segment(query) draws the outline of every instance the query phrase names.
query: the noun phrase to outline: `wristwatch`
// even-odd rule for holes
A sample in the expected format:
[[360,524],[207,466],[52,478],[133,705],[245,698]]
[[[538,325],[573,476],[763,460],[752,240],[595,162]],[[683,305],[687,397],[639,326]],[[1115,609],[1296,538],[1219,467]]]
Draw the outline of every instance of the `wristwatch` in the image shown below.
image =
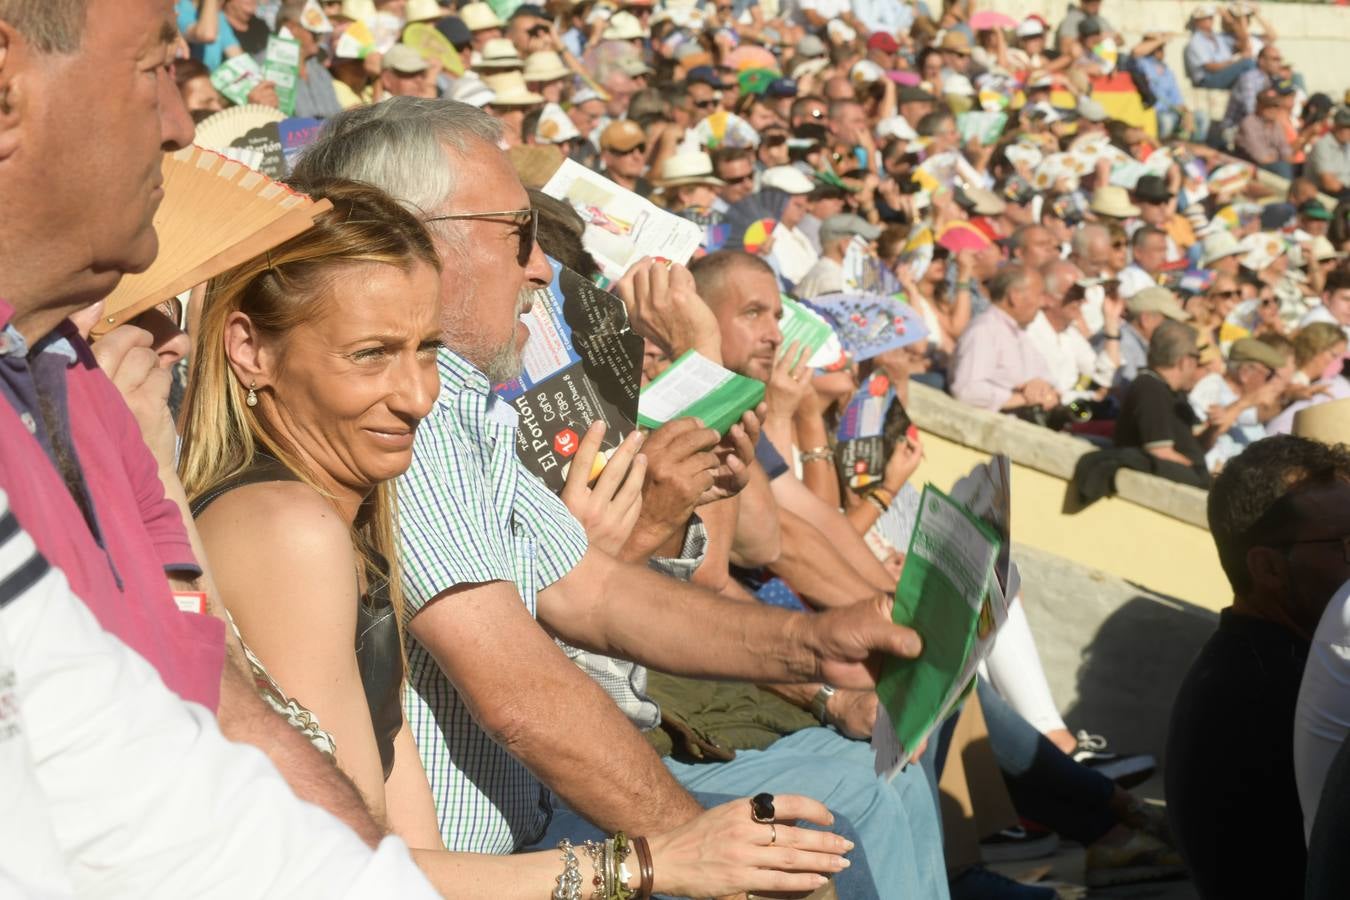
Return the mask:
[[826,708],[829,701],[835,694],[836,690],[827,684],[821,686],[811,702],[810,709],[812,713],[822,724],[826,724],[827,710]]

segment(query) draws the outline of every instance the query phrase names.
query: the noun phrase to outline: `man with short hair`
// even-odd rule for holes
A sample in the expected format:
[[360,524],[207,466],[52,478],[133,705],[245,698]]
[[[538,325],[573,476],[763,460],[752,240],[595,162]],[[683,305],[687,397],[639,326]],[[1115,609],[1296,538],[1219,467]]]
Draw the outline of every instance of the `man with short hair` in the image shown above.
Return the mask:
[[[1204,900],[1243,897],[1303,897],[1306,859],[1303,819],[1294,774],[1294,713],[1310,645],[1326,604],[1350,576],[1344,541],[1350,530],[1350,456],[1345,449],[1282,434],[1259,441],[1231,460],[1215,480],[1208,497],[1209,527],[1234,595],[1233,605],[1221,612],[1217,628],[1190,667],[1172,706],[1165,771],[1168,819],[1196,889]],[[1242,747],[1241,753],[1216,752],[1219,747]],[[1260,860],[1260,865],[1235,865],[1234,860]]]
[[[881,601],[802,619],[730,602],[590,547],[584,528],[516,455],[516,416],[491,387],[518,374],[527,331],[520,317],[553,274],[533,235],[530,202],[499,142],[500,126],[480,111],[449,102],[400,100],[339,115],[299,160],[297,178],[343,176],[375,183],[428,217],[445,260],[442,324],[446,346],[438,355],[442,394],[418,430],[412,466],[400,482],[399,514],[408,609],[408,719],[436,797],[442,837],[453,849],[506,853],[544,841],[552,817],[554,840],[585,823],[641,834],[687,821],[699,811],[609,695],[579,670],[554,639],[598,656],[619,657],[677,674],[770,682],[823,679],[859,684],[860,669],[818,659],[844,653],[863,660],[878,639],[899,656],[917,651],[917,636],[891,626]],[[405,161],[439,152],[446,168],[430,177]],[[555,809],[550,787],[575,814]],[[749,441],[741,425],[734,427],[733,440]]]
[[[1089,399],[1095,394],[1091,388],[1095,371],[1097,354],[1077,326],[1087,294],[1094,288],[1104,294],[1103,285],[1093,282],[1083,282],[1083,274],[1071,261],[1053,260],[1041,268],[1045,284],[1046,304],[1027,328],[1027,334],[1046,362],[1051,374],[1050,382],[1064,402],[1077,399]],[[1116,296],[1098,302],[1105,314],[1106,332],[1118,333],[1122,323],[1123,302]]]
[[755,190],[755,172],[753,151],[747,148],[719,147],[710,153],[716,177],[724,184],[718,190],[721,211],[725,211],[726,207],[747,197]]
[[1158,285],[1167,260],[1169,238],[1167,234],[1159,228],[1152,225],[1144,225],[1136,230],[1130,240],[1132,260],[1119,274],[1121,296],[1128,299],[1141,290]]
[[1216,471],[1252,443],[1266,436],[1263,420],[1271,415],[1269,408],[1277,402],[1288,381],[1278,373],[1286,364],[1286,359],[1279,351],[1260,340],[1248,337],[1234,341],[1224,372],[1211,372],[1199,380],[1189,393],[1188,399],[1198,420],[1208,424],[1201,444],[1207,447],[1204,464],[1212,472]]
[[1010,258],[1028,267],[1039,270],[1048,265],[1059,257],[1058,249],[1050,230],[1039,224],[1030,224],[1018,227],[1009,238],[1008,243]]
[[1221,10],[1212,3],[1206,1],[1192,11],[1189,24],[1192,34],[1184,50],[1184,64],[1189,79],[1196,88],[1224,90],[1230,89],[1240,76],[1255,66],[1255,60],[1245,53],[1240,53],[1234,37],[1215,28],[1216,15],[1235,25],[1238,32],[1245,37],[1245,23],[1231,14],[1226,8]]
[[1315,180],[1320,189],[1341,200],[1350,187],[1350,109],[1342,108],[1335,112],[1332,130],[1315,141],[1309,154],[1305,173]]
[[1059,394],[1051,384],[1052,372],[1025,331],[1046,303],[1044,280],[1040,273],[1024,265],[1013,263],[1003,267],[989,282],[991,307],[973,318],[959,339],[952,360],[950,372],[951,393],[960,401],[990,411],[1011,410],[1032,406],[1050,410],[1059,404]]
[[917,86],[906,85],[898,88],[897,93],[897,110],[900,116],[904,118],[911,128],[917,129],[918,125],[923,118],[933,111],[938,99],[935,95]]
[[605,114],[605,102],[594,90],[583,88],[575,93],[567,113],[581,135],[589,140],[594,140],[593,134],[600,126]]
[[1256,65],[1242,74],[1232,87],[1222,124],[1224,128],[1235,128],[1249,115],[1257,111],[1257,102],[1260,95],[1271,89],[1282,73],[1284,62],[1281,52],[1272,42],[1264,46],[1256,58]]
[[1255,109],[1241,120],[1235,140],[1235,149],[1243,156],[1268,171],[1285,178],[1293,177],[1293,150],[1283,124],[1281,98],[1272,90],[1265,90],[1258,96]]
[[844,291],[844,277],[843,262],[849,246],[857,236],[868,242],[877,240],[881,232],[880,228],[853,214],[838,214],[825,219],[820,226],[821,257],[796,286],[796,295],[803,299],[810,299],[825,294]]
[[1157,327],[1148,346],[1147,365],[1129,385],[1125,392],[1114,434],[1116,447],[1142,449],[1152,457],[1153,472],[1163,478],[1202,487],[1208,485],[1209,475],[1204,463],[1204,452],[1193,431],[1199,421],[1186,399],[1186,392],[1192,387],[1199,369],[1195,330],[1185,323],[1168,320]]
[[1350,271],[1345,268],[1337,268],[1328,275],[1322,297],[1322,303],[1311,308],[1298,323],[1300,328],[1315,322],[1325,322],[1337,325],[1345,332],[1350,341]]

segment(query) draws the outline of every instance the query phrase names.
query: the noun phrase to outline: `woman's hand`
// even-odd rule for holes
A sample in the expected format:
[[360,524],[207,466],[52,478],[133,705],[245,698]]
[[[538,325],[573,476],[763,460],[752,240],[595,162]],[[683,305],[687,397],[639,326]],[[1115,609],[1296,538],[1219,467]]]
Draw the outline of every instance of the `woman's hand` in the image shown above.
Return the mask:
[[670,832],[649,838],[656,893],[692,897],[724,896],[747,892],[808,892],[823,886],[831,875],[850,865],[842,855],[852,849],[852,843],[836,834],[794,827],[789,822],[803,820],[828,827],[834,818],[822,804],[798,795],[775,795],[774,805],[777,816],[773,825],[754,822],[749,799],[735,800],[714,808]]
[[571,462],[561,497],[566,506],[585,528],[590,542],[607,553],[616,554],[627,540],[640,514],[642,503],[642,491],[647,465],[646,457],[637,454],[646,436],[635,430],[616,448],[593,486],[589,484],[591,472],[606,429],[604,422],[597,420],[588,430]]
[[885,467],[883,477],[883,487],[893,494],[901,489],[917,469],[923,457],[923,448],[917,436],[912,439],[907,436],[897,442]]

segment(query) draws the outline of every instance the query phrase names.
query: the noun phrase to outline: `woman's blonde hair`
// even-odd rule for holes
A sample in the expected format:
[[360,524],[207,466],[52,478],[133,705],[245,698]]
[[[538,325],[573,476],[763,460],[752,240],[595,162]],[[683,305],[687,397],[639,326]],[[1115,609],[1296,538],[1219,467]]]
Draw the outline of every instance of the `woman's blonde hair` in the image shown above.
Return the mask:
[[[182,410],[182,447],[178,471],[190,500],[244,471],[259,453],[269,454],[316,491],[329,496],[292,446],[265,419],[246,404],[247,388],[234,377],[225,348],[226,321],[232,313],[243,312],[261,335],[278,343],[279,359],[285,364],[285,336],[295,328],[320,318],[334,285],[353,266],[378,263],[409,273],[418,263],[441,269],[433,241],[420,221],[381,190],[362,183],[333,179],[297,186],[312,197],[330,200],[333,208],[320,216],[310,230],[214,279],[208,289],[192,357],[191,375]],[[397,562],[397,525],[394,483],[380,483],[362,505],[353,528],[353,546],[370,572],[380,556],[387,562],[391,599],[401,624],[403,596]],[[401,302],[402,298],[372,297],[372,302]]]

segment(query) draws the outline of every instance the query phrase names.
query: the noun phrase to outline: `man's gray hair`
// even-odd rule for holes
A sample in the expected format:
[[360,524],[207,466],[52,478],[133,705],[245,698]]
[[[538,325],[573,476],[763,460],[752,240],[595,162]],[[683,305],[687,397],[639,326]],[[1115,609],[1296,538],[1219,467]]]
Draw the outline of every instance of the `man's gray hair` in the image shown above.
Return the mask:
[[78,50],[82,42],[88,10],[88,0],[0,0],[0,20],[8,23],[41,53],[49,54],[54,53],[69,54]]
[[1045,264],[1040,268],[1040,272],[1045,282],[1046,291],[1058,301],[1066,296],[1073,284],[1082,277],[1083,273],[1072,261],[1061,259],[1056,259]]
[[1105,226],[1099,223],[1085,223],[1076,230],[1071,241],[1072,254],[1079,258],[1085,258],[1089,256],[1094,239],[1098,237],[1104,237],[1109,243],[1110,237],[1110,232]]
[[1174,367],[1180,363],[1182,359],[1196,351],[1198,334],[1194,328],[1184,323],[1169,319],[1163,322],[1154,332],[1149,342],[1147,361],[1149,368],[1156,370]]
[[328,120],[319,138],[302,153],[292,178],[303,183],[336,176],[380,187],[416,215],[425,216],[441,211],[456,193],[459,171],[466,169],[483,145],[498,146],[502,137],[500,122],[474,106],[454,101],[406,97],[394,97],[382,103],[349,109]]
[[1025,286],[1033,274],[1034,270],[1020,263],[1009,263],[1002,266],[988,282],[988,290],[991,301],[998,303],[1006,299],[1011,291]]

